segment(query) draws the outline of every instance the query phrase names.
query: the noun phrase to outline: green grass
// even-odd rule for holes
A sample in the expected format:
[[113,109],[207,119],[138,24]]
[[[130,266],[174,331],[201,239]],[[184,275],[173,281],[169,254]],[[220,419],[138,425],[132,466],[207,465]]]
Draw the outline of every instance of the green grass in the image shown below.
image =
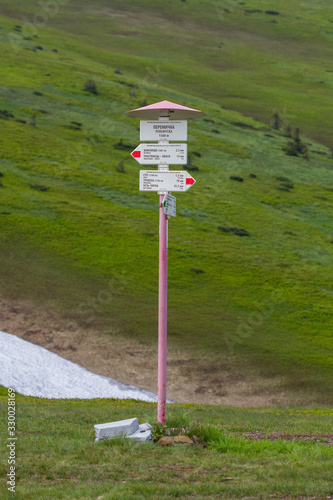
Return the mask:
[[[292,126],[299,126],[312,136],[332,145],[332,127],[329,110],[332,87],[332,32],[333,8],[327,0],[315,5],[311,2],[303,2],[301,10],[296,0],[279,2],[277,16],[265,14],[272,4],[264,0],[251,0],[250,4],[227,1],[228,6],[217,0],[204,5],[198,0],[166,4],[161,0],[155,2],[142,0],[114,2],[111,7],[106,0],[100,0],[92,5],[87,1],[71,2],[60,8],[57,15],[47,15],[47,27],[56,29],[52,38],[42,29],[26,29],[29,35],[37,33],[50,48],[66,48],[66,66],[73,61],[73,52],[80,52],[89,73],[105,83],[105,75],[102,65],[107,65],[137,79],[148,94],[152,88],[172,90],[191,98],[200,97],[268,122],[276,108]],[[33,2],[16,1],[14,10],[10,1],[4,0],[2,10],[20,24],[24,18],[32,22],[41,11]],[[71,32],[71,40],[61,40],[61,32]],[[90,57],[95,63],[93,68],[88,62]],[[82,47],[74,46],[77,40]],[[72,23],[74,15],[78,22]]]
[[[127,150],[114,147],[121,140],[134,147],[139,143],[138,120],[126,118],[124,111],[165,98],[204,110],[206,118],[190,121],[188,142],[197,183],[187,194],[177,196],[177,218],[169,223],[169,343],[191,351],[195,358],[207,357],[217,373],[228,365],[245,376],[254,367],[262,377],[283,375],[284,381],[279,390],[299,395],[300,403],[332,404],[331,310],[332,288],[332,159],[331,150],[332,124],[330,115],[332,50],[329,35],[332,8],[326,1],[319,7],[305,2],[300,17],[296,2],[279,2],[279,17],[261,13],[244,14],[244,6],[229,4],[229,13],[217,15],[217,4],[204,9],[198,0],[174,3],[166,12],[161,2],[123,2],[112,5],[117,17],[99,16],[98,9],[111,9],[105,2],[79,4],[71,2],[34,34],[39,38],[19,39],[19,47],[15,52],[10,42],[15,25],[23,25],[22,16],[32,19],[37,7],[31,2],[16,2],[14,11],[11,3],[4,0],[0,20],[0,108],[11,112],[15,118],[0,119],[0,181],[0,219],[1,295],[31,301],[40,307],[51,306],[67,319],[85,327],[93,326],[108,333],[155,343],[157,318],[158,242],[157,196],[138,191],[138,167]],[[300,126],[310,159],[286,156],[282,149],[288,141],[282,131],[273,130],[268,124],[275,108],[292,127]],[[87,77],[95,79],[100,94],[96,96],[82,91]],[[250,237],[241,237],[217,228],[239,227],[249,232]],[[269,10],[268,2],[252,1],[250,9]],[[280,190],[284,181],[294,185],[289,191]],[[71,129],[72,121],[82,123],[81,131]],[[231,175],[243,176],[243,183],[230,180]],[[168,39],[168,44],[161,44],[160,30]],[[186,16],[187,24],[177,22],[178,17]],[[35,114],[36,126],[28,125]],[[126,172],[118,172],[121,161]],[[29,50],[38,45],[44,50]]]
[[[246,409],[216,406],[170,405],[167,411],[167,423],[168,427],[183,426],[187,435],[199,431],[202,442],[207,445],[164,447],[154,444],[136,444],[122,438],[94,444],[94,424],[134,417],[138,418],[140,423],[156,421],[156,405],[128,400],[49,400],[16,396],[17,420],[16,498],[106,498],[172,498],[192,495],[196,498],[243,498],[247,497],[266,498],[270,495],[312,498],[325,498],[332,493],[331,484],[332,447],[319,437],[318,441],[252,440],[246,438],[245,433],[259,431],[267,434],[278,433],[306,434],[331,432],[332,411],[325,408],[278,408]],[[1,397],[1,434],[6,435],[6,397]],[[6,454],[1,454],[1,476],[5,477],[8,468]],[[11,498],[3,485],[1,498]]]

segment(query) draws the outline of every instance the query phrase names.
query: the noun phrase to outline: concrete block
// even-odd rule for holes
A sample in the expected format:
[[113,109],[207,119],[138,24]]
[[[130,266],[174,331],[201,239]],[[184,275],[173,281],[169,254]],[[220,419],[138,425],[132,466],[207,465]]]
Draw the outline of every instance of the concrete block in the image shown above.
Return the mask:
[[150,425],[146,423],[147,424],[141,424],[136,432],[131,435],[126,436],[130,439],[134,439],[137,442],[144,442],[151,441],[151,427]]
[[137,418],[128,419],[119,421],[99,424],[94,425],[95,432],[96,436],[96,441],[97,441],[103,438],[109,438],[121,435],[132,435],[139,430],[139,424]]

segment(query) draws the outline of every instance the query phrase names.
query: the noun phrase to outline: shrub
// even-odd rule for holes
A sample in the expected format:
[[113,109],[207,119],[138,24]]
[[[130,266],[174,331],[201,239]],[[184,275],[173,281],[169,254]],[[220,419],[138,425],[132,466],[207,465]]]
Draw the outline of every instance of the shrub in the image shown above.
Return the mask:
[[249,232],[244,229],[240,228],[237,228],[233,231],[235,235],[242,236],[250,236]]
[[71,125],[66,125],[65,128],[66,128],[77,131],[82,131],[81,127],[73,124],[69,124]]
[[117,149],[125,149],[123,150],[133,149],[131,150],[135,149],[136,146],[130,145],[132,144],[127,144],[123,143],[123,138],[119,139],[118,143],[114,144],[114,148]]
[[301,156],[306,159],[308,159],[309,158],[308,153],[308,149],[306,145],[304,144],[300,138],[300,129],[296,128],[293,134],[291,134],[292,140],[287,143],[283,148],[283,149],[287,155],[292,156]]
[[44,192],[48,190],[48,188],[46,186],[42,185],[34,184],[36,185],[30,185],[31,188],[37,190]]
[[275,111],[272,117],[272,118],[271,122],[273,129],[278,130],[280,129],[282,124],[282,120],[278,112],[279,111]]
[[197,156],[199,155],[202,156],[198,153],[194,153],[190,152],[188,156],[188,164],[183,166],[183,170],[195,171],[199,171],[199,167],[196,167],[198,166],[192,164],[193,153],[194,154]]
[[280,177],[276,177],[276,179],[282,182],[292,182],[289,178],[282,176],[278,176]]
[[249,124],[242,122],[231,122],[232,125],[245,129],[248,129],[255,130],[257,129],[253,126]]
[[218,226],[218,228],[217,229],[223,232],[228,233],[232,233],[239,236],[250,236],[250,233],[244,229],[242,228],[232,227],[228,227]]
[[33,115],[30,117],[29,124],[34,127],[36,126],[36,115]]
[[96,84],[94,80],[90,78],[88,78],[85,83],[84,86],[84,91],[86,91],[95,95],[98,95],[98,92]]
[[126,173],[125,167],[124,165],[124,161],[120,161],[117,166],[116,169],[116,171],[122,173]]
[[14,115],[8,111],[6,110],[0,110],[0,118],[3,119],[14,118]]

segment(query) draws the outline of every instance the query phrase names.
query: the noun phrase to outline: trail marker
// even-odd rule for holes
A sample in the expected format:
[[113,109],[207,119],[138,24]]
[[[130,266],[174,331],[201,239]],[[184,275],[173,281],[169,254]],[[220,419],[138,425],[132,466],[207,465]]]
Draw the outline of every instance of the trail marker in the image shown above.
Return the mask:
[[166,194],[164,198],[163,205],[163,210],[164,214],[170,217],[176,217],[176,197],[173,196],[169,194]]
[[154,121],[143,121],[143,119],[140,123],[140,140],[143,141],[187,141],[187,121],[185,120],[178,121],[174,120],[168,122]]
[[143,165],[159,165],[163,164],[170,165],[170,164],[177,165],[185,165],[187,162],[187,144],[140,144],[130,155],[139,163]]
[[169,171],[169,164],[182,165],[187,164],[187,144],[169,144],[169,140],[175,140],[180,141],[187,140],[187,119],[205,115],[202,111],[184,106],[166,100],[126,112],[128,116],[147,119],[140,123],[140,140],[157,140],[158,144],[140,144],[131,154],[135,160],[144,165],[158,165],[158,171],[140,171],[140,191],[156,191],[159,195],[159,285],[158,338],[158,421],[164,425],[166,424],[166,378],[167,356],[167,275],[168,247],[167,243],[168,225],[168,217],[176,215],[176,200],[174,196],[170,195],[169,191],[175,191],[186,192],[196,181],[187,171]]
[[188,190],[196,181],[187,171],[164,171],[140,170],[140,191],[145,191],[170,192],[168,191],[184,192]]

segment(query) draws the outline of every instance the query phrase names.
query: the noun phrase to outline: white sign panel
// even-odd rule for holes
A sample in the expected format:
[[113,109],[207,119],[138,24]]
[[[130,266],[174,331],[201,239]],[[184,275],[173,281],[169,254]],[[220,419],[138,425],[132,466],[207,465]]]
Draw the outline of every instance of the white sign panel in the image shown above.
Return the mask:
[[184,171],[168,171],[140,170],[140,191],[148,191],[167,192],[171,191],[184,192],[188,190],[196,181],[188,172]]
[[163,211],[165,215],[169,216],[176,217],[176,197],[173,196],[169,194],[166,194],[163,201]]
[[177,121],[176,120],[164,121],[140,121],[140,140],[143,141],[187,141],[187,120],[183,120]]
[[185,165],[187,162],[187,144],[176,144],[171,144],[162,145],[158,144],[140,144],[131,154],[133,158],[141,164],[146,165],[158,165],[162,164],[173,165]]

